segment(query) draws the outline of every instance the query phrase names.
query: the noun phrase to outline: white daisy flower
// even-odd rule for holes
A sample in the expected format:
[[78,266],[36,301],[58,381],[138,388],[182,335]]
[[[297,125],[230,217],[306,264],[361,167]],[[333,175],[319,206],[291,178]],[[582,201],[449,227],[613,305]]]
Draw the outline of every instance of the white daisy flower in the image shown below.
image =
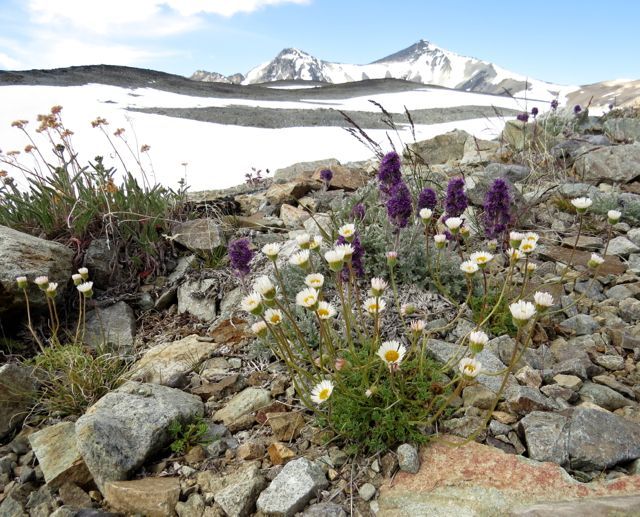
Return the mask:
[[334,388],[333,383],[329,380],[324,380],[321,382],[312,389],[310,398],[315,404],[320,404],[328,400],[331,395]]
[[461,373],[466,379],[473,379],[478,376],[481,370],[481,364],[477,359],[466,357],[461,359],[458,366]]
[[298,246],[302,249],[308,249],[311,240],[311,236],[307,233],[302,233],[304,234],[297,235],[295,239]]
[[365,300],[364,305],[366,311],[372,316],[378,314],[383,311],[386,307],[386,303],[383,299],[374,297],[370,297]]
[[346,239],[346,240],[350,241],[353,239],[355,232],[355,224],[351,223],[341,226],[338,230],[339,235]]
[[54,296],[58,293],[57,292],[58,283],[54,282],[50,282],[47,286],[45,290],[46,294],[51,297],[56,297]]
[[533,232],[528,232],[524,234],[524,239],[522,240],[532,241],[536,243],[539,241],[539,236],[537,233]]
[[467,260],[467,261],[462,262],[460,266],[460,270],[469,275],[473,275],[475,273],[479,270],[479,267],[477,263],[471,260]]
[[306,269],[309,265],[309,259],[310,253],[308,249],[304,249],[292,255],[289,260],[290,264],[301,267],[301,268]]
[[538,267],[537,264],[536,264],[532,262],[528,262],[527,265],[527,271],[530,273],[532,273],[537,270]]
[[79,285],[83,280],[81,275],[76,273],[77,274],[72,274],[71,278],[75,286]]
[[45,290],[49,282],[49,280],[47,276],[39,276],[34,279],[34,282],[40,289]]
[[322,236],[317,235],[313,237],[309,243],[309,248],[310,250],[314,250],[318,249],[321,245],[323,241],[323,240]]
[[334,249],[327,251],[324,255],[325,259],[330,267],[333,271],[339,271],[342,269],[345,257],[344,250],[340,249]]
[[254,334],[260,337],[264,337],[266,334],[268,329],[267,324],[263,321],[258,321],[251,325],[251,329]]
[[588,262],[588,266],[592,268],[595,268],[604,262],[605,260],[603,257],[593,252]]
[[513,248],[509,248],[506,252],[511,261],[516,262],[522,258],[524,254],[518,249]]
[[445,222],[445,224],[449,230],[452,234],[456,234],[459,230],[463,223],[463,219],[459,217],[449,217]]
[[310,274],[306,276],[304,281],[307,286],[316,289],[320,289],[323,287],[325,278],[322,274],[318,273],[313,273],[315,274]]
[[387,263],[389,266],[393,266],[397,263],[398,255],[397,251],[387,251],[386,254]]
[[511,231],[509,235],[509,242],[511,247],[513,248],[517,248],[521,245],[520,244],[525,237],[525,234],[515,231]]
[[388,286],[387,282],[383,279],[379,277],[375,277],[371,279],[371,292],[370,290],[371,295],[375,297],[377,296],[380,297]]
[[271,260],[276,260],[281,250],[282,246],[280,243],[274,243],[270,243],[266,244],[262,247],[262,253],[266,256]]
[[88,268],[84,267],[82,267],[78,269],[78,273],[82,276],[83,280],[87,280],[89,277],[89,272]]
[[336,315],[336,311],[335,307],[331,304],[325,301],[320,301],[318,305],[316,312],[319,318],[323,320],[330,319]]
[[424,208],[419,211],[419,215],[423,222],[427,222],[431,219],[433,215],[433,211],[428,208]]
[[344,251],[344,255],[345,259],[350,259],[355,251],[352,245],[348,243],[343,243],[345,244],[339,244],[335,246],[336,251],[337,250]]
[[400,311],[403,316],[408,316],[413,314],[416,312],[416,308],[414,304],[410,303],[403,303],[401,307]]
[[406,347],[397,341],[393,340],[383,342],[378,350],[377,354],[388,366],[396,366],[400,364],[406,352]]
[[535,250],[536,246],[536,242],[532,240],[528,240],[524,239],[521,243],[518,249],[522,252],[526,254],[532,253]]
[[[262,307],[262,298],[259,293],[255,291],[244,297],[241,301],[241,306],[242,310],[252,314],[257,315],[261,313]],[[77,287],[80,289],[80,286]]]
[[620,211],[616,210],[609,210],[607,214],[609,224],[616,224],[620,219],[622,214]]
[[480,330],[469,333],[469,343],[471,351],[476,354],[481,352],[488,341],[488,337],[486,333]]
[[494,255],[488,252],[484,251],[479,251],[471,254],[470,259],[476,263],[480,268],[484,268],[494,257]]
[[278,325],[282,322],[283,318],[282,312],[278,309],[269,309],[265,311],[264,316],[265,320],[270,324],[274,326]]
[[272,300],[276,295],[276,289],[274,285],[268,276],[264,275],[257,278],[254,283],[253,289],[257,292],[264,298],[268,300]]
[[540,291],[534,293],[534,299],[536,308],[541,311],[548,308],[553,306],[554,302],[553,297],[550,293],[544,292],[538,292]]
[[410,329],[412,333],[419,334],[423,332],[425,328],[425,324],[424,320],[415,320],[410,323]]
[[510,304],[509,308],[513,318],[515,326],[520,326],[527,322],[530,318],[534,316],[536,312],[535,306],[530,302],[522,300]]
[[315,289],[311,288],[306,288],[299,292],[296,296],[296,304],[306,308],[311,309],[317,305],[318,301],[318,293]]
[[571,204],[575,207],[577,212],[581,214],[585,213],[592,204],[593,203],[591,199],[587,197],[579,197],[571,200]]
[[445,234],[435,234],[433,238],[436,246],[439,250],[445,247],[447,242],[447,238]]
[[19,276],[17,277],[16,278],[16,282],[18,286],[18,288],[23,289],[24,289],[27,287],[28,283],[28,281],[26,276]]
[[91,298],[93,294],[93,289],[92,291],[93,284],[94,283],[90,281],[79,284],[76,289],[84,296],[87,298]]

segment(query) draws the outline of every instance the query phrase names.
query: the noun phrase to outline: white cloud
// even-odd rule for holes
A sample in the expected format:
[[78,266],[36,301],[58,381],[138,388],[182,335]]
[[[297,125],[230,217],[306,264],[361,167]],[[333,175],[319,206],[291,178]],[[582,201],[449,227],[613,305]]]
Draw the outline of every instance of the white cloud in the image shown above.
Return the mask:
[[13,58],[6,53],[0,52],[0,69],[16,70],[22,67],[20,61]]
[[138,36],[160,36],[189,31],[199,26],[201,22],[200,15],[212,14],[229,17],[239,13],[249,13],[264,7],[285,4],[308,4],[311,0],[111,0],[107,1],[85,0],[30,0],[28,6],[33,22],[48,27],[70,23],[76,28],[86,32],[101,34],[109,34],[116,30],[136,30]]

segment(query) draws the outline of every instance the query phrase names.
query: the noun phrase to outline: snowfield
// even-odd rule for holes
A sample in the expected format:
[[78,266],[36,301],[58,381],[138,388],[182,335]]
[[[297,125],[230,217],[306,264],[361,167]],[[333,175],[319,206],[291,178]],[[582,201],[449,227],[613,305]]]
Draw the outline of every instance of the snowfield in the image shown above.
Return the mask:
[[[105,128],[111,136],[117,128],[125,128],[124,136],[135,151],[145,144],[151,148],[148,156],[143,155],[142,162],[155,180],[175,189],[180,179],[184,177],[191,191],[229,187],[241,183],[252,167],[272,171],[302,161],[335,158],[343,162],[371,159],[371,151],[339,127],[298,127],[275,129],[216,124],[128,110],[128,108],[181,108],[243,106],[262,108],[311,110],[330,107],[343,110],[377,112],[368,99],[373,99],[391,112],[401,113],[405,106],[410,110],[474,105],[492,106],[522,110],[532,108],[512,98],[425,87],[418,87],[412,91],[355,97],[349,99],[305,100],[302,89],[296,101],[255,100],[189,96],[148,88],[134,89],[96,84],[80,86],[0,86],[0,148],[5,153],[14,150],[21,150],[29,143],[22,131],[11,127],[12,121],[22,119],[31,121],[26,127],[45,155],[52,145],[36,132],[36,114],[47,113],[54,104],[63,106],[62,116],[65,126],[74,132],[73,142],[82,164],[98,155],[106,156],[106,163],[122,170],[121,165],[103,133],[91,126],[91,121],[100,115],[110,123]],[[463,129],[479,138],[492,139],[503,129],[504,119],[492,117],[416,126],[416,139],[424,139],[456,129]],[[368,130],[370,136],[388,150],[387,132],[383,130]],[[24,174],[1,163],[20,184],[24,184]],[[131,155],[122,142],[112,136],[123,156]],[[407,128],[400,133],[400,139],[410,143],[411,137]],[[31,158],[23,153],[17,157],[28,166]],[[129,160],[129,169],[136,172],[135,161]],[[391,134],[396,146],[402,145],[397,136]]]

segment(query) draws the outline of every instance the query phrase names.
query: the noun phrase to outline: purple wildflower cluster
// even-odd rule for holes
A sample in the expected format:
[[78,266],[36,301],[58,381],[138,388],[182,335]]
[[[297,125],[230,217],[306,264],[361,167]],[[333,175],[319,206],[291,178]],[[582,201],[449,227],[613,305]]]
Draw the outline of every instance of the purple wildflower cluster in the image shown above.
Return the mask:
[[550,105],[552,110],[555,111],[559,106],[559,102],[557,99],[553,99],[555,100],[552,100]]
[[573,110],[575,115],[577,115],[582,111],[582,107],[578,104],[574,106]]
[[[353,239],[350,243],[354,250],[351,260],[351,266],[354,273],[359,278],[363,277],[365,273],[363,262],[365,251],[362,245],[357,232],[356,232]],[[349,277],[349,268],[345,265],[341,272],[341,277],[343,281],[348,281]],[[336,242],[337,245],[343,244],[347,244],[348,242],[343,236],[339,236]]]
[[406,184],[401,180],[392,187],[389,198],[387,201],[387,215],[396,228],[396,231],[406,227],[413,212],[413,207],[411,194]]
[[249,264],[253,257],[253,252],[250,248],[250,243],[248,239],[242,238],[243,239],[238,239],[231,242],[228,247],[228,253],[232,269],[234,270],[239,277],[243,278],[251,271]]
[[364,204],[362,203],[356,203],[358,204],[354,205],[351,211],[351,218],[356,221],[361,223],[364,219],[366,214],[366,209]]
[[329,169],[322,169],[320,173],[320,177],[323,182],[328,186],[331,181],[333,177],[333,172]]
[[392,151],[388,153],[382,158],[379,169],[378,178],[380,185],[380,189],[386,196],[390,195],[393,188],[397,183],[402,181],[401,166],[400,158],[397,153]]
[[517,120],[518,120],[525,123],[528,122],[529,116],[530,115],[526,112],[521,112],[523,113],[520,113],[516,116]]
[[448,183],[445,201],[445,209],[447,217],[460,217],[468,205],[468,201],[464,189],[464,180],[461,178],[453,178]]
[[539,109],[537,107],[533,107],[531,110],[531,114],[535,119],[539,113]]
[[490,239],[498,238],[507,230],[508,226],[511,222],[511,197],[508,184],[503,178],[498,178],[492,184],[485,196],[484,203],[484,214],[485,234]]
[[431,188],[425,188],[419,193],[417,205],[417,209],[420,210],[424,208],[428,208],[434,210],[437,205],[437,199],[436,192]]

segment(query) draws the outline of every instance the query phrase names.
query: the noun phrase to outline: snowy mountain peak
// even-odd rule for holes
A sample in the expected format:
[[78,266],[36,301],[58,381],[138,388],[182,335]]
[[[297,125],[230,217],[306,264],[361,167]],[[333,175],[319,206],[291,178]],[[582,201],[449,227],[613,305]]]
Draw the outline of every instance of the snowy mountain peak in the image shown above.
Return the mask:
[[467,91],[498,94],[507,94],[534,100],[552,100],[564,89],[560,86],[532,79],[503,69],[489,62],[475,58],[463,56],[439,47],[432,42],[422,39],[408,47],[371,63],[363,65],[330,62],[319,59],[297,48],[285,48],[272,60],[264,63],[248,72],[241,84],[266,83],[276,81],[304,80],[331,83],[341,83],[373,79],[392,78]]

